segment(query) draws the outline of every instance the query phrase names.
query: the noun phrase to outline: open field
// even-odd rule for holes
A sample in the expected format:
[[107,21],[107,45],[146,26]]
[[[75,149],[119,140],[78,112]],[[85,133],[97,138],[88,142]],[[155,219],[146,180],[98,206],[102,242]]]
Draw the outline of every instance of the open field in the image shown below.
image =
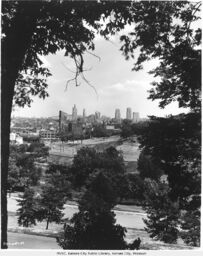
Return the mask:
[[49,145],[50,147],[49,156],[48,161],[51,162],[62,164],[70,165],[72,162],[74,155],[76,155],[78,150],[83,147],[92,147],[96,149],[98,151],[102,151],[111,146],[115,147],[118,150],[122,152],[127,172],[135,172],[137,167],[137,161],[139,157],[140,152],[139,145],[136,141],[135,139],[134,142],[133,142],[129,140],[122,141],[119,136],[112,136],[108,138],[94,138],[86,140],[83,140],[82,144],[80,141],[74,143],[67,143],[55,142]]

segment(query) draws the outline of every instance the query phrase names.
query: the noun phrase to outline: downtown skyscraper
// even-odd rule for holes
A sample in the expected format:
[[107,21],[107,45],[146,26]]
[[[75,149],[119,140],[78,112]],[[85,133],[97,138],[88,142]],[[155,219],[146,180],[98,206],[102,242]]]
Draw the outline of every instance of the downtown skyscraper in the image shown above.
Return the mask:
[[132,109],[128,107],[126,111],[126,119],[131,120],[132,118]]
[[74,106],[72,109],[72,119],[73,121],[77,120],[77,109],[75,103]]
[[120,122],[121,120],[121,116],[120,109],[115,109],[115,120]]

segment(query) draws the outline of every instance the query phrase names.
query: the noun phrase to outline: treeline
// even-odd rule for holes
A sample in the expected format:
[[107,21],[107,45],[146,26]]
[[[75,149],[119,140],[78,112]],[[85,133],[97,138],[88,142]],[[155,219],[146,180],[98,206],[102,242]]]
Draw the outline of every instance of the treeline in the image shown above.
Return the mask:
[[[70,167],[59,165],[51,165],[46,172],[46,183],[40,186],[41,193],[37,196],[34,189],[27,188],[19,203],[21,207],[19,211],[19,224],[25,226],[35,225],[37,221],[47,220],[47,229],[50,222],[60,223],[65,221],[64,231],[58,239],[58,243],[64,248],[70,249],[117,248],[130,248],[124,241],[126,230],[115,225],[115,218],[112,208],[124,199],[132,198],[137,205],[142,205],[147,212],[146,229],[153,238],[169,243],[176,243],[180,236],[188,245],[199,246],[199,221],[198,208],[200,204],[198,194],[200,190],[198,166],[190,164],[187,170],[184,161],[176,161],[177,157],[184,157],[189,154],[196,162],[197,155],[190,155],[194,149],[198,150],[197,141],[199,135],[193,131],[191,126],[189,130],[183,130],[184,122],[194,125],[195,118],[192,114],[188,120],[188,116],[182,115],[175,118],[166,119],[162,118],[158,119],[152,117],[150,122],[140,130],[139,141],[143,149],[138,160],[137,173],[126,174],[122,153],[111,147],[100,153],[92,148],[83,148],[78,151]],[[75,192],[78,192],[79,213],[74,215],[68,224],[63,218],[63,208],[65,201],[75,196]],[[179,140],[181,133],[185,135],[193,133],[194,137],[187,149],[183,139],[177,144],[177,135]],[[101,240],[100,230],[112,235],[107,240],[112,241],[111,245]],[[175,153],[174,148],[175,140],[177,148]],[[162,123],[162,130],[157,129]],[[196,176],[191,171],[196,170]],[[163,143],[164,137],[167,143]],[[190,149],[192,144],[194,148]]]
[[9,163],[7,189],[11,192],[22,192],[27,188],[30,186],[36,186],[38,183],[40,179],[41,175],[41,168],[37,167],[35,163],[35,162],[40,161],[41,161],[43,158],[45,162],[48,155],[48,147],[46,147],[43,143],[35,142],[34,142],[29,145],[25,144],[19,145],[10,145]]
[[183,114],[162,118],[151,116],[149,121],[143,123],[133,124],[128,121],[124,122],[122,128],[122,136],[126,138],[136,134],[142,150],[138,162],[138,167],[141,178],[147,178],[146,195],[148,204],[145,208],[148,214],[149,220],[145,221],[147,229],[151,237],[164,241],[171,242],[176,242],[179,234],[186,243],[195,246],[199,246],[200,242],[200,217],[201,195],[201,114],[198,112],[192,112],[187,114]]
[[[125,239],[126,229],[116,224],[115,215],[112,208],[118,203],[121,198],[127,196],[124,186],[128,186],[122,182],[129,180],[132,186],[133,180],[130,181],[130,176],[126,176],[124,161],[121,153],[114,148],[110,147],[102,152],[98,152],[94,149],[90,148],[84,148],[80,149],[75,157],[71,166],[55,165],[50,165],[45,174],[45,184],[40,185],[37,189],[33,186],[27,187],[24,193],[19,200],[18,223],[26,227],[37,224],[37,222],[46,221],[46,226],[47,230],[50,222],[61,223],[65,223],[63,231],[57,240],[60,246],[65,249],[132,249],[139,248],[141,240],[136,238],[132,244],[126,243]],[[80,191],[80,195],[77,200],[79,205],[79,213],[75,214],[69,221],[63,219],[64,215],[63,211],[65,202],[70,199],[75,191]]]
[[[93,125],[95,126],[90,129],[91,128],[89,128],[85,130],[79,134],[69,133],[63,132],[59,133],[59,137],[63,143],[63,141],[69,141],[80,140],[89,139],[93,137],[95,138],[108,137],[115,135],[119,135],[120,134],[120,130],[108,129],[102,124]],[[117,127],[120,128],[120,125]]]
[[[67,199],[75,198],[80,203],[84,196],[88,191],[92,183],[99,177],[106,180],[112,190],[108,192],[109,196],[114,198],[114,203],[112,207],[118,203],[126,202],[126,200],[133,199],[133,202],[144,207],[148,215],[146,222],[146,229],[153,238],[170,243],[175,243],[180,236],[188,245],[198,246],[200,242],[200,204],[201,182],[200,169],[201,171],[201,136],[200,131],[201,123],[198,113],[191,113],[164,118],[150,117],[150,120],[144,123],[130,124],[130,122],[124,122],[125,128],[127,124],[136,136],[140,144],[141,152],[138,160],[136,173],[126,173],[123,157],[121,153],[112,147],[108,148],[102,152],[98,152],[92,148],[83,148],[78,151],[70,167],[58,165],[51,165],[46,172],[45,179],[45,185],[39,185],[41,170],[35,167],[34,162],[41,157],[46,157],[48,150],[43,144],[34,143],[29,146],[11,146],[10,151],[9,172],[8,187],[10,191],[25,191],[23,198],[25,202],[29,201],[32,196],[34,202],[38,201],[36,214],[33,221],[24,223],[23,218],[20,214],[19,224],[26,225],[35,224],[36,220],[41,221],[45,219],[41,216],[47,216],[46,210],[38,210],[44,207],[45,202],[51,202],[53,196],[57,197],[55,202],[60,205],[57,211],[60,211],[56,215],[48,218],[47,223],[54,221],[58,223],[62,221],[63,214],[62,213],[63,205]],[[39,198],[48,196],[49,197],[39,202],[36,198],[35,187],[38,187],[37,191],[42,189],[42,193]],[[35,202],[32,206],[36,207]],[[26,215],[26,221],[29,219]],[[29,210],[33,208],[29,206]]]

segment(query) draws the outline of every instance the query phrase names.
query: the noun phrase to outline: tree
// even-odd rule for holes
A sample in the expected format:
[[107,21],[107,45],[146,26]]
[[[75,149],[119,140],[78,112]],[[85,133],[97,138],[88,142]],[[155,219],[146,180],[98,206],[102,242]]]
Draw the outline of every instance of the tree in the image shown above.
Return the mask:
[[139,137],[139,135],[141,135],[144,128],[148,127],[148,124],[150,120],[145,120],[147,121],[140,121],[137,123],[133,123],[132,126],[133,133]]
[[45,180],[47,184],[42,187],[42,192],[38,198],[34,197],[34,190],[27,188],[24,193],[22,197],[23,199],[19,200],[21,207],[19,211],[18,210],[19,216],[19,224],[27,227],[31,225],[36,225],[36,221],[40,221],[46,220],[47,224],[46,225],[46,229],[48,229],[49,223],[53,222],[60,223],[63,216],[64,215],[63,210],[63,206],[67,197],[70,196],[70,183],[64,175],[62,175],[63,171],[59,172],[57,169],[64,170],[63,166],[59,166],[57,168],[53,165],[49,170]]
[[[143,62],[157,57],[160,61],[159,66],[150,72],[155,76],[159,78],[159,82],[153,82],[154,89],[150,90],[149,98],[153,100],[158,99],[160,108],[163,108],[173,101],[177,101],[180,107],[190,108],[191,113],[182,116],[169,118],[163,120],[153,117],[151,124],[140,139],[143,147],[147,146],[151,156],[156,160],[167,175],[170,188],[168,196],[171,201],[179,200],[179,211],[184,210],[188,213],[183,216],[183,223],[182,228],[188,231],[190,226],[194,225],[194,228],[187,237],[185,242],[199,243],[199,230],[200,192],[201,188],[200,181],[200,150],[201,140],[200,136],[201,124],[201,51],[200,47],[201,43],[201,30],[197,22],[200,18],[200,14],[201,2],[163,2],[159,3],[143,2],[141,5],[133,4],[135,26],[133,32],[121,37],[123,44],[121,48],[126,58],[135,57],[134,52],[138,47],[141,52],[134,66],[133,70],[141,70]],[[151,227],[151,231],[156,230],[155,223]],[[156,220],[161,226],[161,221]],[[193,219],[187,217],[193,215]]]
[[70,171],[67,167],[62,165],[58,165],[52,164],[46,171],[46,177],[45,175],[46,181],[46,182],[56,188],[57,193],[60,194],[61,198],[64,198],[64,200],[71,197],[71,189],[70,191],[71,185],[71,176],[69,172]]
[[156,182],[155,180],[146,179],[145,184],[146,191],[145,194],[146,200],[146,204],[145,208],[147,212],[148,219],[143,219],[147,227],[145,230],[150,233],[150,237],[163,241],[167,243],[176,243],[178,236],[179,231],[178,230],[178,226],[180,214],[179,207],[179,201],[173,201],[168,197],[170,189],[168,185],[160,182]]
[[96,126],[95,126],[93,131],[92,134],[93,137],[108,137],[109,135],[108,136],[108,131],[106,129],[103,125],[98,125]]
[[16,164],[15,160],[14,160],[10,158],[9,162],[8,177],[8,188],[10,192],[14,190],[15,190],[16,186],[19,186],[20,182],[20,171]]
[[88,83],[83,74],[84,68],[84,64],[83,53],[94,50],[94,45],[93,40],[96,34],[102,27],[101,19],[107,18],[114,13],[120,23],[101,33],[105,36],[112,34],[123,28],[128,21],[128,12],[127,8],[130,4],[111,2],[89,2],[55,1],[50,1],[3,1],[2,6],[2,69],[2,130],[3,134],[2,139],[2,185],[2,248],[7,248],[7,201],[6,197],[8,169],[9,141],[10,122],[12,105],[13,102],[23,107],[26,104],[30,105],[31,101],[30,95],[37,95],[42,98],[48,97],[46,90],[47,87],[46,78],[51,75],[48,69],[44,67],[38,55],[46,55],[50,53],[54,54],[59,50],[65,49],[65,55],[71,57],[75,61],[76,69],[75,77],[69,81],[75,81],[76,85],[79,85],[78,78],[80,76]]
[[130,120],[124,119],[126,120],[123,120],[121,128],[121,137],[126,138],[127,138],[133,135],[134,134],[132,128],[132,121]]
[[87,148],[84,147],[79,150],[78,151],[76,156],[74,156],[73,163],[71,168],[71,172],[73,176],[73,182],[75,186],[80,186],[84,185],[90,173],[91,173],[97,168],[98,164],[98,154],[97,154],[95,149],[86,147]]
[[145,203],[144,190],[144,182],[142,178],[137,174],[127,174],[126,176],[128,184],[128,189],[129,193],[128,197],[133,199],[135,200],[137,205],[144,205]]
[[18,220],[18,224],[24,226],[24,227],[28,227],[32,225],[36,225],[36,221],[38,210],[38,208],[36,200],[34,197],[35,192],[34,191],[33,189],[27,188],[22,196],[19,196],[22,198],[17,200],[20,207],[17,211],[18,216],[19,214]]
[[30,186],[30,185],[34,186],[37,185],[39,180],[41,176],[41,169],[36,167],[34,163],[34,157],[31,155],[26,153],[27,149],[26,147],[12,146],[10,149],[9,163],[8,176],[8,187],[9,189],[13,189],[18,191],[20,190],[24,190],[24,188]]
[[160,61],[159,66],[150,72],[156,77],[159,77],[161,81],[153,83],[154,89],[150,90],[150,94],[149,98],[153,100],[160,99],[159,106],[164,107],[173,101],[178,101],[180,107],[187,107],[196,112],[200,112],[201,102],[201,52],[200,48],[201,42],[201,30],[200,26],[197,22],[200,18],[201,1],[192,3],[184,1],[172,2],[152,2],[144,1],[138,4],[135,1],[132,5],[132,16],[134,24],[134,30],[127,35],[121,36],[122,45],[121,49],[126,58],[135,58],[136,49],[140,49],[140,53],[132,69],[136,71],[141,69],[144,62],[157,57]]
[[133,198],[133,202],[137,205],[144,205],[144,183],[143,179],[137,174],[129,173],[119,177],[121,179],[117,180],[117,184],[118,190],[117,195],[119,198],[119,203],[126,203],[122,201],[124,200],[122,199],[129,200],[129,199],[132,200]]
[[63,249],[107,249],[125,249],[127,246],[124,240],[126,230],[119,225],[115,225],[115,214],[111,210],[115,203],[115,197],[112,190],[111,183],[105,175],[100,172],[95,179],[90,185],[88,189],[80,202],[79,207],[79,213],[75,214],[70,221],[71,225],[65,225],[63,234],[56,240]]
[[200,211],[198,210],[194,210],[196,211],[190,211],[184,212],[182,217],[181,220],[181,226],[182,230],[180,233],[181,238],[183,239],[185,243],[191,246],[200,246]]
[[[161,118],[151,117],[151,122],[149,123],[149,127],[144,130],[142,135],[140,138],[140,142],[156,161],[157,167],[161,169],[167,177],[167,180],[169,188],[167,194],[168,199],[172,202],[178,201],[179,221],[180,228],[186,231],[192,225],[194,229],[190,232],[191,237],[183,235],[186,242],[197,244],[199,243],[200,235],[198,223],[200,223],[201,187],[201,136],[200,131],[201,123],[197,113],[189,113],[167,118]],[[162,210],[167,212],[167,218],[173,218],[174,213],[167,210],[169,206],[162,204]],[[158,231],[157,223],[162,224],[157,218],[156,223],[152,220],[152,224],[149,229]],[[151,208],[155,207],[153,202],[151,199]],[[176,230],[176,222],[174,222],[174,227]],[[193,216],[193,218],[188,218],[188,216]],[[159,212],[161,209],[155,211]]]
[[[190,108],[191,113],[177,117],[166,118],[161,120],[157,118],[153,117],[150,125],[140,137],[141,144],[149,150],[152,157],[164,171],[168,176],[168,180],[170,188],[168,196],[171,201],[179,200],[179,212],[184,210],[188,213],[183,216],[183,223],[182,228],[187,230],[193,223],[195,228],[190,233],[193,244],[198,244],[200,234],[198,230],[200,203],[200,153],[201,137],[200,139],[201,121],[201,58],[201,30],[197,22],[200,17],[200,12],[201,2],[189,3],[191,2],[164,2],[151,4],[150,2],[143,2],[141,7],[135,3],[133,7],[134,13],[135,27],[133,32],[121,37],[123,43],[122,50],[127,59],[134,56],[135,49],[140,48],[141,53],[136,62],[133,69],[137,70],[141,69],[144,61],[154,58],[158,58],[160,62],[159,66],[150,72],[159,78],[159,82],[153,82],[154,89],[150,90],[149,98],[153,100],[160,99],[159,105],[162,109],[172,101],[178,101],[180,107]],[[151,233],[156,227],[157,222],[153,222],[153,215],[152,218]],[[189,224],[188,214],[194,217]],[[145,12],[145,17],[142,16],[142,12]],[[157,220],[161,226],[161,221]],[[189,235],[185,240],[188,241]],[[192,25],[196,23],[197,26]]]
[[143,180],[145,178],[149,178],[157,180],[160,178],[163,173],[163,171],[161,170],[159,165],[156,165],[156,159],[154,159],[148,154],[147,153],[145,149],[143,149],[139,156],[138,161],[138,170],[141,178],[142,176]]
[[141,242],[141,240],[138,236],[138,238],[133,241],[133,242],[128,245],[128,248],[132,250],[136,249],[137,251],[139,249]]
[[53,222],[60,223],[63,216],[64,216],[63,209],[64,209],[63,206],[65,202],[63,195],[57,189],[57,187],[55,187],[51,184],[47,185],[45,185],[42,189],[42,191],[40,201],[40,208],[38,214],[38,219],[39,221],[46,220],[46,229],[48,229],[49,223]]
[[123,177],[125,173],[125,168],[123,159],[122,154],[113,147],[108,148],[102,152],[96,152],[96,150],[92,148],[85,147],[78,150],[77,154],[74,158],[73,163],[71,168],[71,172],[73,177],[73,182],[76,187],[83,187],[88,185],[95,178],[97,174],[101,171],[108,177],[111,182],[114,189],[118,197],[120,194],[120,187],[118,186],[119,182]]
[[26,154],[22,154],[19,156],[17,156],[16,163],[17,167],[19,167],[20,173],[19,172],[21,183],[24,187],[28,187],[29,185],[33,185],[33,186],[37,185],[38,182],[41,176],[41,169],[36,167],[34,164],[34,159],[32,155]]
[[200,118],[195,114],[191,113],[189,114],[184,114],[168,118],[159,118],[153,117],[148,128],[143,131],[142,137],[140,140],[141,146],[145,146],[145,148],[156,160],[157,165],[161,168],[168,177],[168,181],[171,188],[171,197],[176,198],[182,198],[182,207],[184,207],[185,200],[191,196],[200,194],[200,175],[201,149],[200,151],[201,143],[201,136],[200,129],[201,125]]
[[44,145],[44,143],[34,142],[30,144],[27,150],[27,151],[32,153],[32,155],[33,153],[35,157],[44,157],[48,156],[48,154],[49,148]]

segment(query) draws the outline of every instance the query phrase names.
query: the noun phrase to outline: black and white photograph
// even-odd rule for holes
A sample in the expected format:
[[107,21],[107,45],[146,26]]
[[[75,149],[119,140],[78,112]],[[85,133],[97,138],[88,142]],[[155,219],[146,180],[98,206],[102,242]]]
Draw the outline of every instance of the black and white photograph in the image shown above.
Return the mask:
[[12,252],[18,254],[29,249],[35,254],[39,249],[45,251],[66,253],[76,250],[84,251],[83,256],[95,255],[90,252],[101,252],[109,256],[108,252],[120,251],[129,256],[142,253],[147,255],[151,251],[163,252],[167,250],[176,255],[190,250],[191,254],[201,252],[201,92],[202,1],[112,1],[94,0],[90,1],[52,0],[2,0],[1,5],[1,253]]

